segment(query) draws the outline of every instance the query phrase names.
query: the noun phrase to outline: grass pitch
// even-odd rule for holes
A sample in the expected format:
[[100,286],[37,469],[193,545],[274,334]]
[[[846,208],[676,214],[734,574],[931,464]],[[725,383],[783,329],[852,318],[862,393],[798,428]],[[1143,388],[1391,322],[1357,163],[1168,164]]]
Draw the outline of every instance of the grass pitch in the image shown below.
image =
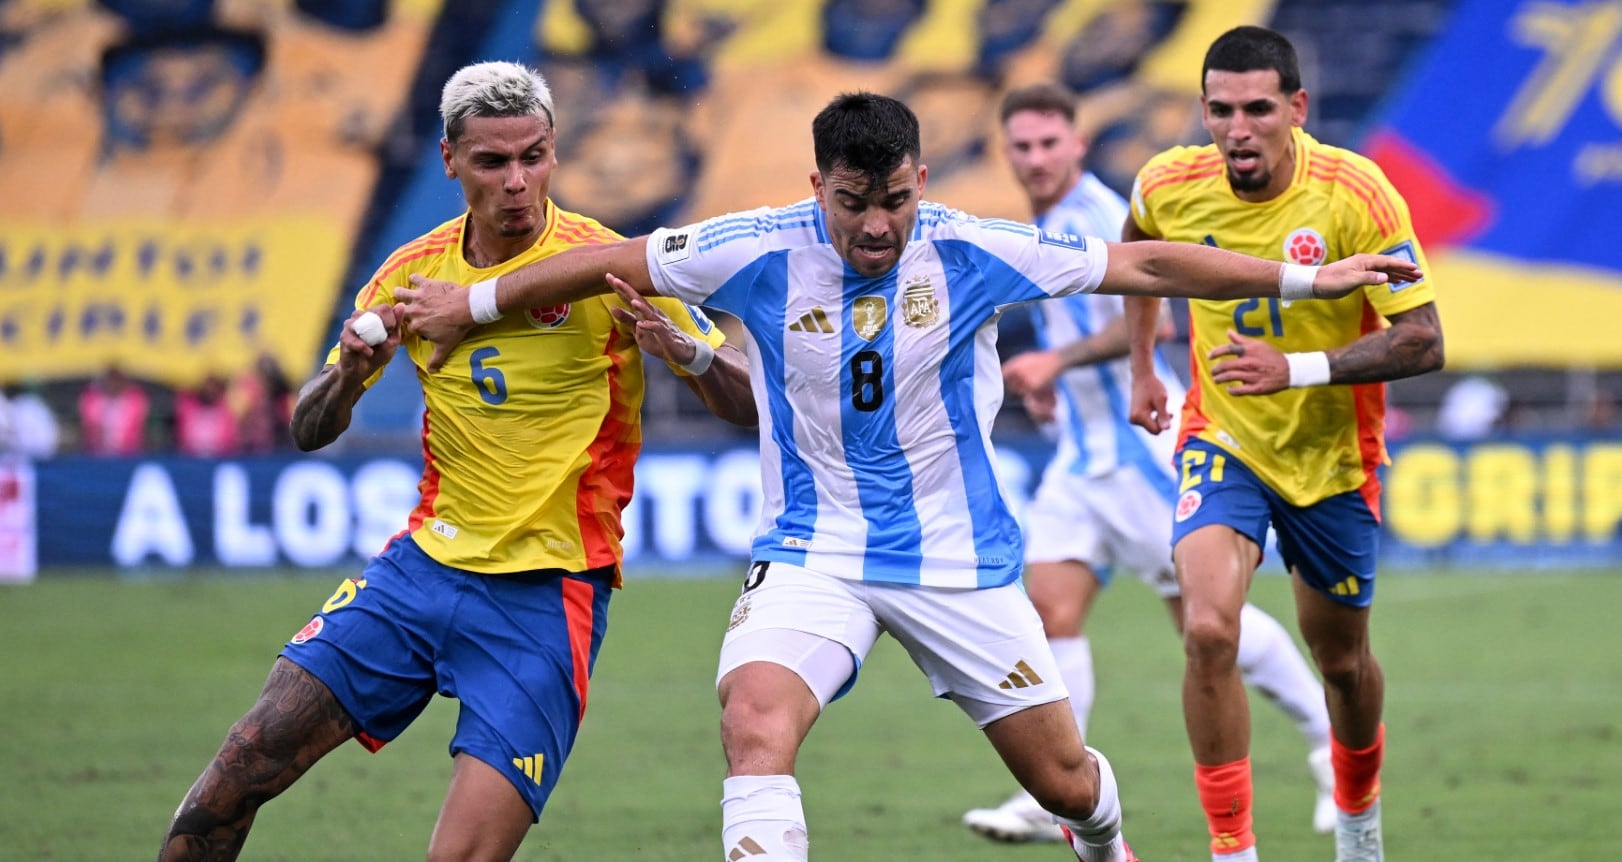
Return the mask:
[[[1375,642],[1388,679],[1385,821],[1390,858],[1442,862],[1487,859],[1590,860],[1622,858],[1622,577],[1612,575],[1385,575],[1374,615]],[[328,596],[337,578],[226,575],[151,581],[49,576],[32,586],[0,590],[0,625],[6,653],[0,678],[0,812],[0,859],[83,860],[152,859],[171,812],[235,719],[251,704],[278,648]],[[524,860],[712,860],[720,858],[718,709],[712,687],[715,654],[738,584],[733,580],[646,581],[632,572],[632,586],[616,598],[582,737],[544,818],[519,853]],[[812,733],[799,764],[815,859],[830,862],[909,860],[996,862],[1070,858],[1058,846],[1009,847],[986,843],[957,825],[964,808],[996,803],[1012,788],[990,746],[953,706],[930,698],[927,683],[893,642],[884,640],[871,658],[854,693],[829,709]],[[1179,711],[1180,650],[1158,601],[1136,583],[1122,583],[1099,600],[1090,626],[1100,687],[1089,740],[1110,754],[1122,786],[1128,838],[1147,862],[1200,862],[1208,858]],[[446,750],[456,704],[439,699],[408,733],[375,756],[346,744],[262,812],[242,858],[252,860],[389,860],[421,858],[450,772]],[[1287,861],[1332,859],[1332,840],[1310,832],[1311,787],[1301,738],[1277,711],[1253,697],[1257,822],[1264,859]],[[1288,584],[1280,577],[1262,577],[1252,594],[1259,605],[1288,618]]]

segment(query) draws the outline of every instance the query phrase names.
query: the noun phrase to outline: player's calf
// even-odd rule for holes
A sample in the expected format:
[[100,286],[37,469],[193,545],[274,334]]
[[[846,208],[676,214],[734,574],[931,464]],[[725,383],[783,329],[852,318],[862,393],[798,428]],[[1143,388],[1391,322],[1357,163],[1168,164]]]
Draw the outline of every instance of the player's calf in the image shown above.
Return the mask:
[[355,734],[354,722],[322,682],[290,661],[278,659],[255,706],[232,726],[215,757],[178,806],[158,857],[161,862],[180,860],[233,860],[239,855],[260,806],[287,789],[321,757]]

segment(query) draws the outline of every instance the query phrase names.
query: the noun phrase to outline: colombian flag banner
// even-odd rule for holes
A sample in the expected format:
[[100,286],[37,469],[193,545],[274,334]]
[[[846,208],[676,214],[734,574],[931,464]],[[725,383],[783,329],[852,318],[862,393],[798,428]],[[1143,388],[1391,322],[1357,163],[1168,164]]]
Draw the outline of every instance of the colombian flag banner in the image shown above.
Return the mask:
[[1554,2],[1550,0],[1465,0],[1378,120],[1364,148],[1404,194],[1436,274],[1450,368],[1531,365],[1622,367],[1622,340],[1615,336],[1615,323],[1622,320],[1622,1]]

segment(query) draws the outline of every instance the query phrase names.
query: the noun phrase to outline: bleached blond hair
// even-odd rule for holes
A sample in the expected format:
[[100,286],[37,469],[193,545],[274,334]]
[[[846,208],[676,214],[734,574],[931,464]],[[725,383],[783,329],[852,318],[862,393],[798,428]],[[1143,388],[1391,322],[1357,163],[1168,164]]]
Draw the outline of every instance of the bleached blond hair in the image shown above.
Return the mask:
[[544,78],[538,71],[521,64],[501,61],[492,61],[468,65],[455,72],[443,87],[440,109],[446,140],[454,143],[463,131],[464,121],[470,117],[513,117],[545,115],[549,123],[554,123],[552,94]]

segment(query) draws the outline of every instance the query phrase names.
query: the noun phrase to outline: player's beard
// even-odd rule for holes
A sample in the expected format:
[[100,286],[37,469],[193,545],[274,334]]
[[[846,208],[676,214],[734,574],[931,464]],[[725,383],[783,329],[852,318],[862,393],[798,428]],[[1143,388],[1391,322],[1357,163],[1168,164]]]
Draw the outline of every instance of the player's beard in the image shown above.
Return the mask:
[[1264,167],[1260,167],[1244,175],[1229,168],[1227,174],[1231,187],[1237,192],[1254,192],[1263,190],[1268,186],[1271,180],[1271,173]]

